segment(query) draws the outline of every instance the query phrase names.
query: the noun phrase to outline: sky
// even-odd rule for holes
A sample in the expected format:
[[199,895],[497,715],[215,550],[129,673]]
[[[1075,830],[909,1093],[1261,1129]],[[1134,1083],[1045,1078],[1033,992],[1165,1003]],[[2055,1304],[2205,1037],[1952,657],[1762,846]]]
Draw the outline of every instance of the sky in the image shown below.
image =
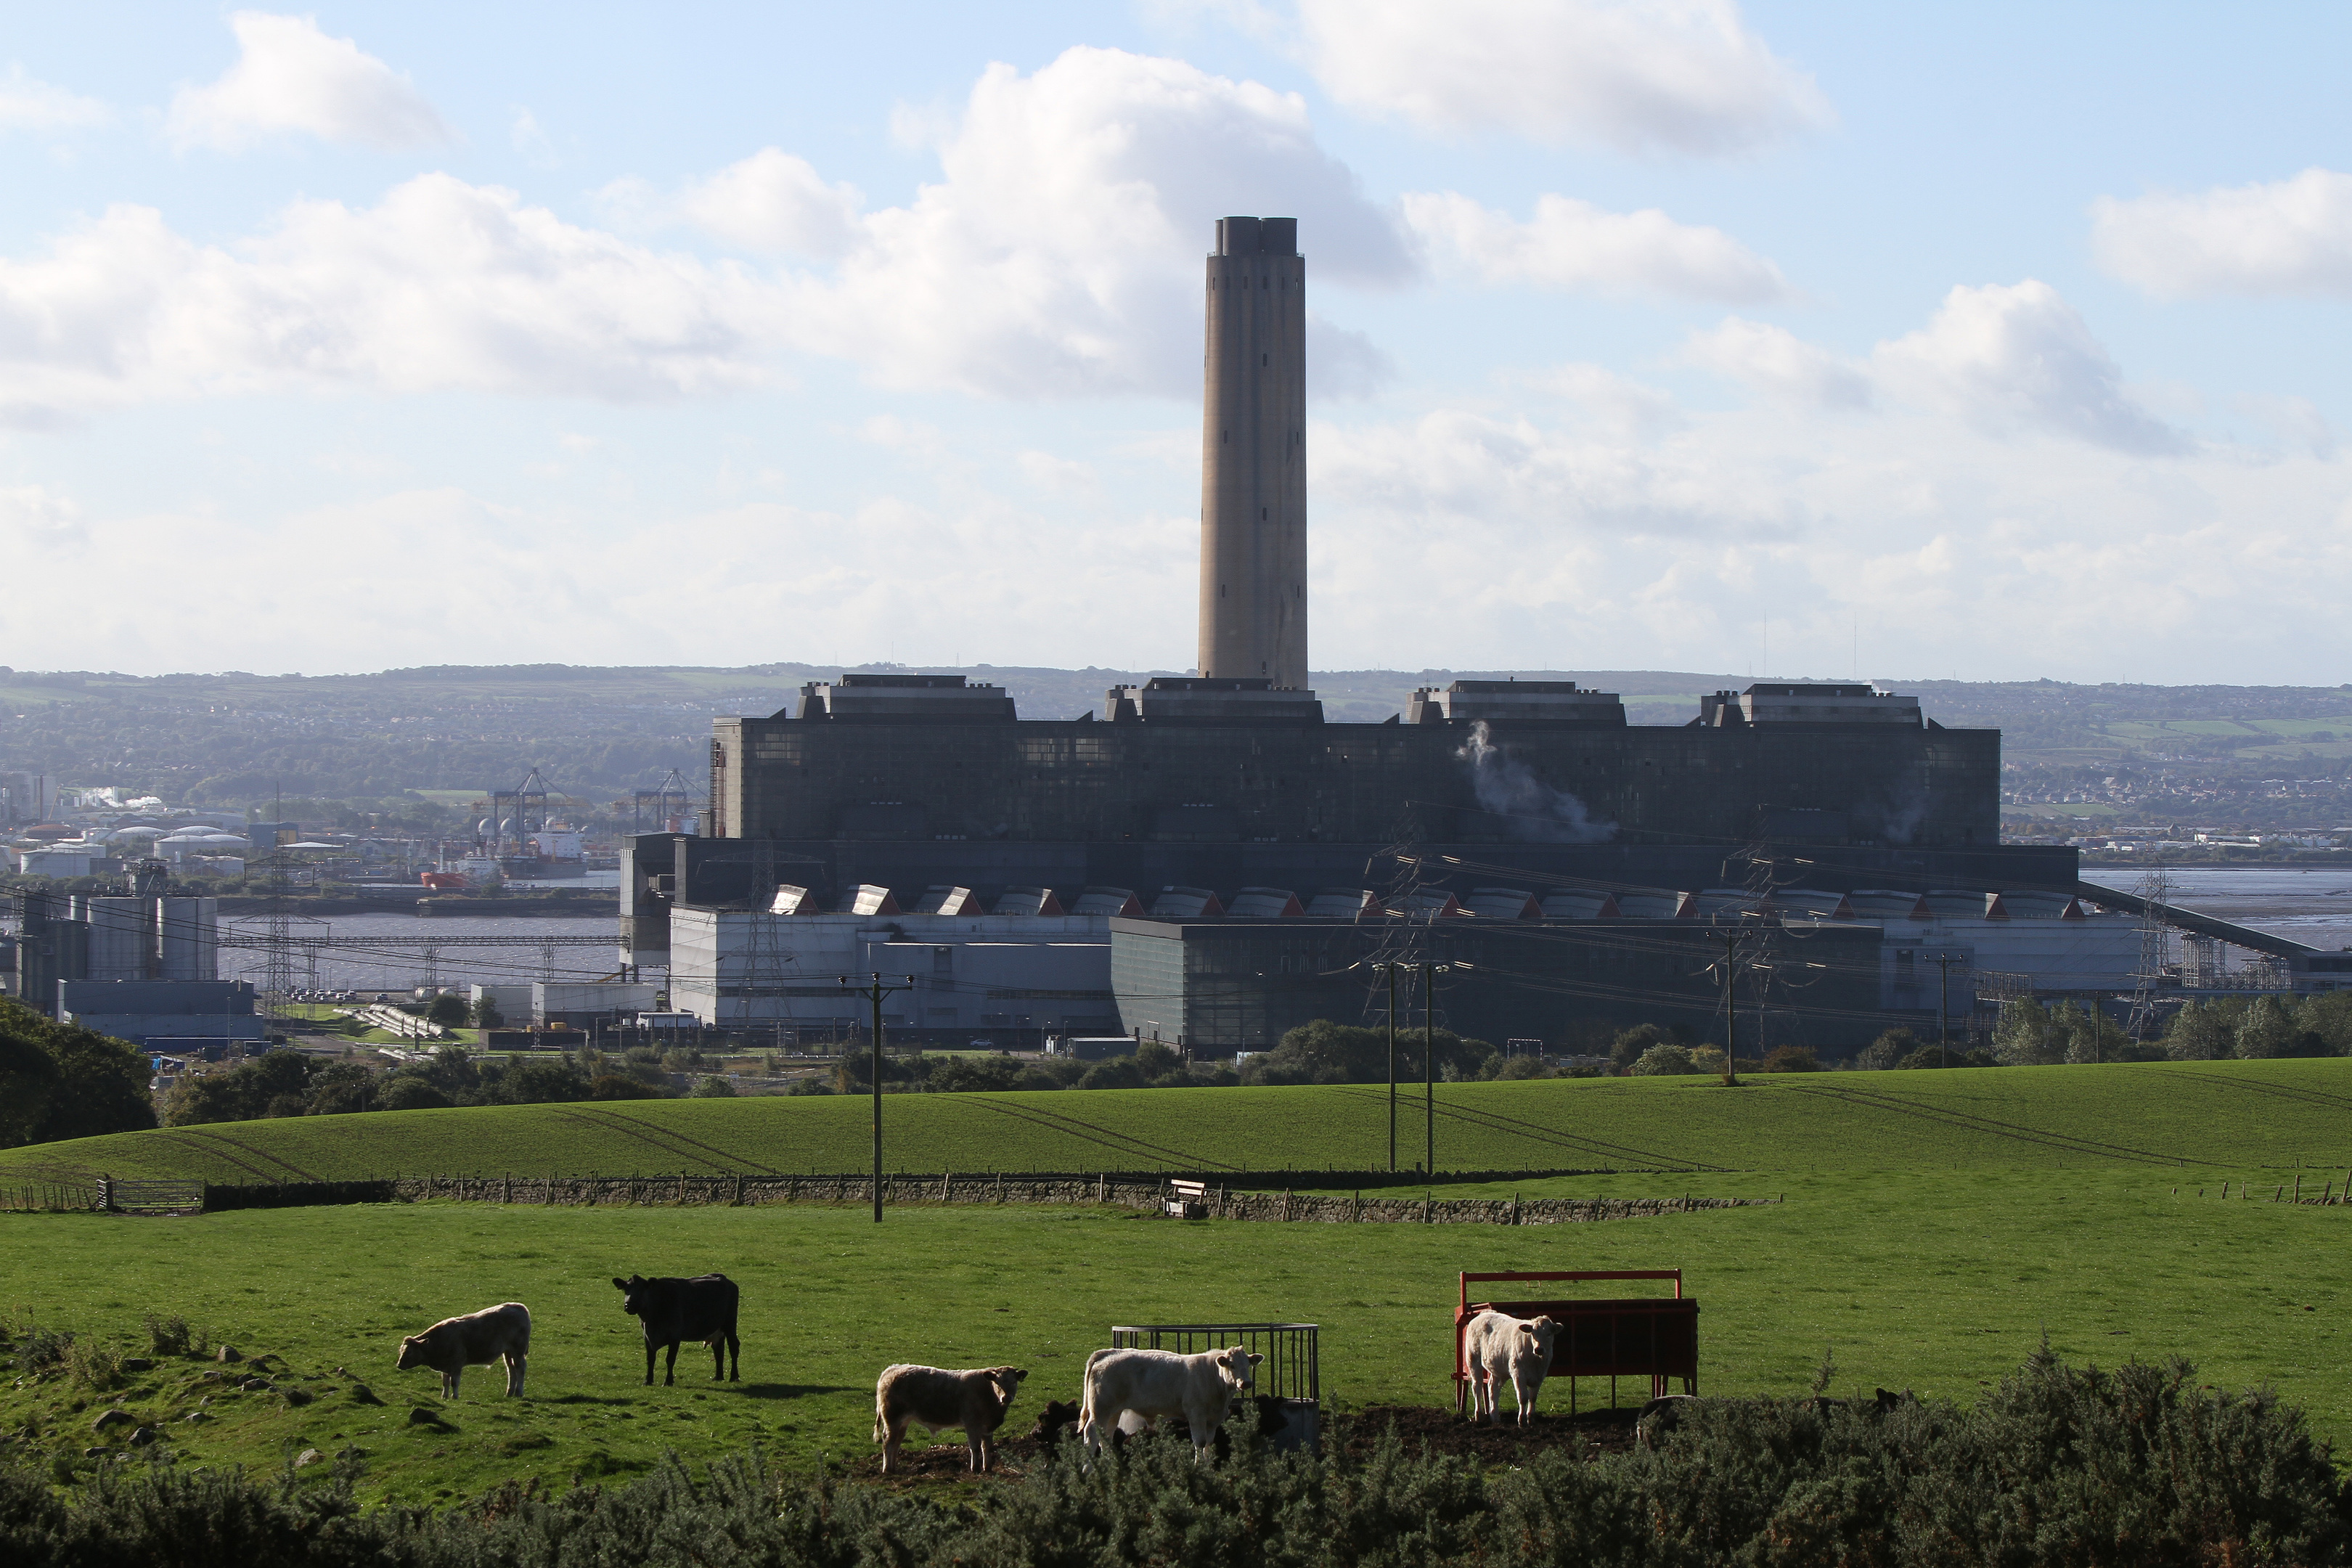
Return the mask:
[[2329,5],[1725,4],[1723,0],[1140,0],[1078,5],[335,5],[302,11],[5,0],[0,78],[0,662],[17,668],[331,673],[431,664],[825,662],[1185,668],[1193,660],[1203,258],[1223,214],[1297,216],[1309,278],[1310,644],[1315,668],[1683,668],[1790,677],[2337,685],[2350,678],[2352,123],[2340,106],[2352,9]]

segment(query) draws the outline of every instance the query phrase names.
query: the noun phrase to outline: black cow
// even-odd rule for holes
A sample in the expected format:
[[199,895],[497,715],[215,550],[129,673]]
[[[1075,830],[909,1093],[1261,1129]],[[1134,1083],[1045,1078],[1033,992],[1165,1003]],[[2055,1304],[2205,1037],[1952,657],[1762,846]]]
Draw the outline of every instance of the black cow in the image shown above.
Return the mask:
[[[678,1350],[682,1342],[702,1342],[714,1351],[714,1379],[740,1380],[740,1343],[737,1337],[739,1286],[719,1273],[690,1279],[669,1278],[648,1279],[634,1275],[625,1280],[614,1277],[612,1283],[624,1293],[624,1311],[640,1318],[646,1344],[646,1385],[652,1385],[656,1349],[667,1347],[664,1384],[673,1384]],[[728,1374],[730,1352],[735,1363],[732,1375]]]

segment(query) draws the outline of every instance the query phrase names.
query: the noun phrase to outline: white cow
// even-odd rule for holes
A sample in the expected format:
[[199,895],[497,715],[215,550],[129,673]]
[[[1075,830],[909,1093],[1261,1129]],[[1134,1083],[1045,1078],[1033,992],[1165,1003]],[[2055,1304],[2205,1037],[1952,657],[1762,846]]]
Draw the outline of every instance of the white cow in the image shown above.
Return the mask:
[[398,1370],[429,1369],[440,1373],[444,1397],[456,1398],[464,1368],[504,1360],[507,1372],[507,1393],[510,1397],[523,1394],[531,1321],[526,1305],[511,1302],[440,1321],[420,1334],[403,1338],[396,1363]]
[[1151,1421],[1181,1415],[1189,1426],[1197,1463],[1229,1411],[1233,1399],[1254,1388],[1254,1368],[1264,1357],[1234,1345],[1221,1351],[1187,1355],[1152,1349],[1103,1349],[1090,1354],[1085,1371],[1078,1433],[1092,1455],[1100,1451],[1106,1429],[1118,1426],[1126,1412]]
[[1465,1353],[1474,1397],[1474,1420],[1490,1416],[1500,1425],[1499,1384],[1507,1379],[1515,1394],[1517,1424],[1528,1424],[1539,1389],[1553,1362],[1555,1336],[1562,1324],[1549,1316],[1524,1321],[1489,1308],[1472,1320],[1465,1334]]

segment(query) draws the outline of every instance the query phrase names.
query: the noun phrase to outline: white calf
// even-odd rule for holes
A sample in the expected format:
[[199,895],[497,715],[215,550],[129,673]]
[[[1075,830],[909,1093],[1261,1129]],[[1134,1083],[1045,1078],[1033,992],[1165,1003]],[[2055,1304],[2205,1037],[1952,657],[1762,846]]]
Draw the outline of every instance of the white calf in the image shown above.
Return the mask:
[[1507,1379],[1515,1394],[1517,1423],[1525,1426],[1530,1419],[1538,1394],[1553,1361],[1555,1335],[1561,1325],[1549,1316],[1523,1321],[1489,1308],[1472,1320],[1465,1333],[1465,1352],[1474,1396],[1474,1419],[1491,1417],[1499,1425],[1499,1384]]
[[1150,1420],[1181,1415],[1188,1425],[1198,1462],[1236,1396],[1254,1388],[1254,1366],[1265,1358],[1235,1345],[1222,1351],[1186,1355],[1150,1349],[1104,1349],[1087,1358],[1078,1432],[1092,1454],[1099,1452],[1106,1429],[1118,1427],[1125,1412]]

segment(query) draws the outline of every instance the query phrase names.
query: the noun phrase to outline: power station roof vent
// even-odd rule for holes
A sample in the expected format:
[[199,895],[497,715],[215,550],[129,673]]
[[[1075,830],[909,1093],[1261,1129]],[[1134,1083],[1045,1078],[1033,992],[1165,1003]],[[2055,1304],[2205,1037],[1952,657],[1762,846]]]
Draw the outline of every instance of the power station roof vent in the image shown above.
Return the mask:
[[1255,887],[1239,889],[1229,908],[1229,912],[1237,918],[1271,919],[1302,917],[1307,912],[1295,893],[1288,889]]
[[1322,707],[1314,691],[1275,687],[1264,678],[1156,677],[1144,685],[1112,688],[1106,696],[1112,721],[1223,724],[1318,724],[1324,721]]
[[821,913],[818,901],[806,887],[780,885],[775,889],[769,912],[775,915],[794,916]]
[[861,883],[854,887],[844,900],[839,912],[864,917],[894,916],[903,912],[888,887]]
[[1360,889],[1328,889],[1316,892],[1307,903],[1307,912],[1310,917],[1321,919],[1355,919],[1379,916],[1386,911],[1373,890]]
[[1123,888],[1089,886],[1084,889],[1071,909],[1072,914],[1136,919],[1145,918],[1146,910],[1133,891]]
[[1417,724],[1454,721],[1564,722],[1622,728],[1627,721],[1620,695],[1584,689],[1572,681],[1462,679],[1445,688],[1426,687],[1415,689],[1409,702],[1403,721]]
[[1463,906],[1465,912],[1473,917],[1494,920],[1540,920],[1544,910],[1531,892],[1524,889],[1483,888],[1475,889]]
[[984,912],[971,888],[931,885],[917,901],[912,913],[952,916],[977,915]]
[[1162,889],[1150,908],[1150,917],[1159,920],[1198,920],[1221,918],[1225,911],[1214,893],[1205,889],[1171,886]]
[[1745,724],[1899,724],[1913,728],[1924,727],[1917,697],[1885,691],[1866,683],[1775,682],[1753,684],[1743,692],[1721,690],[1702,698],[1697,727],[1730,727]]
[[1539,901],[1543,918],[1552,921],[1586,921],[1620,918],[1622,912],[1616,900],[1606,890],[1584,889],[1558,889],[1544,895]]
[[1036,917],[1060,917],[1065,911],[1050,887],[1007,887],[1001,892],[993,911],[999,915],[1018,915]]
[[1016,705],[1001,686],[968,684],[964,676],[849,672],[834,682],[812,682],[803,685],[799,718],[805,720],[853,720],[869,721],[1009,721],[1016,718]]

